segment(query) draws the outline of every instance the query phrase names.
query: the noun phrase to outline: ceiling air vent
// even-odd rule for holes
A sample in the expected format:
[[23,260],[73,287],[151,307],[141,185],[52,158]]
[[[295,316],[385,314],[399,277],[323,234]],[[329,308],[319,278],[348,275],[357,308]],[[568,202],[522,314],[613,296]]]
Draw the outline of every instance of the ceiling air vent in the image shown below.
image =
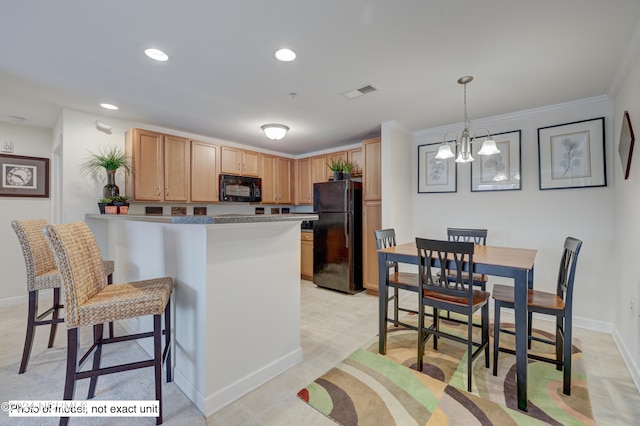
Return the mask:
[[342,95],[349,99],[353,99],[369,93],[371,93],[377,90],[374,86],[370,85],[367,85],[360,88],[346,92],[342,93]]

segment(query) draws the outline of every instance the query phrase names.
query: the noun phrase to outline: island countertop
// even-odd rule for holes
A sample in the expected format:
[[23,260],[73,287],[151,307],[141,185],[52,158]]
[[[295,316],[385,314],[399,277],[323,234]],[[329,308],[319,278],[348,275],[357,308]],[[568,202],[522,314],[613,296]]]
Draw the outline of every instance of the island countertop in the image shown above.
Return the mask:
[[313,221],[318,220],[318,215],[314,213],[298,213],[296,214],[274,214],[270,215],[240,214],[230,214],[206,216],[202,215],[152,215],[130,214],[125,215],[105,214],[87,214],[85,218],[108,220],[122,220],[161,223],[174,224],[230,224],[251,223],[285,222],[288,221]]

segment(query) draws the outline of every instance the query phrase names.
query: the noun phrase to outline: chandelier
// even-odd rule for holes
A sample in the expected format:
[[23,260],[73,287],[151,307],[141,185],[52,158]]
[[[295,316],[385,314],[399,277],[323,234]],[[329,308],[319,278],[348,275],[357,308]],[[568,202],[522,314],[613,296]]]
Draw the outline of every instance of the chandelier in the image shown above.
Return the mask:
[[452,144],[458,147],[458,156],[455,161],[463,163],[474,161],[472,154],[472,144],[480,142],[477,136],[479,132],[486,132],[487,136],[481,137],[482,142],[482,146],[478,153],[480,155],[491,155],[500,153],[488,129],[484,128],[479,129],[474,132],[474,137],[470,138],[470,123],[467,111],[467,104],[466,85],[473,80],[473,76],[463,76],[456,81],[464,86],[464,129],[459,139],[455,132],[447,132],[442,143],[439,148],[435,158],[441,160],[446,160],[455,156],[447,139],[451,133],[457,138]]

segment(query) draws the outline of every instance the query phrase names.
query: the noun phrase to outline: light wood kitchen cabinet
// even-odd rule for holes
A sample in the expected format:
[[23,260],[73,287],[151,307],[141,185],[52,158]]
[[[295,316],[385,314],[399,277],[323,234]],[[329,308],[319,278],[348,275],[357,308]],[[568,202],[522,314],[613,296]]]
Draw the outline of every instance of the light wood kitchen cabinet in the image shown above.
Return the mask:
[[127,193],[131,194],[133,201],[166,201],[187,202],[189,198],[190,164],[190,145],[188,139],[140,129],[132,129],[126,132],[126,153],[132,157],[133,173],[127,181]]
[[381,229],[382,224],[381,211],[381,201],[371,201],[363,203],[363,286],[368,294],[378,295],[378,264],[376,243],[373,231]]
[[261,175],[262,179],[262,204],[292,204],[291,190],[292,168],[292,159],[265,154],[260,154],[260,167],[262,171]]
[[325,155],[311,157],[311,179],[312,183],[327,182],[328,170],[327,161]]
[[363,157],[362,148],[358,148],[356,149],[352,149],[348,151],[348,161],[352,163],[354,167],[351,172],[352,177],[357,176],[361,176],[362,174]]
[[258,177],[260,176],[260,154],[257,152],[249,151],[227,146],[221,146],[221,173],[227,174]]
[[366,201],[381,200],[381,138],[374,138],[363,141],[363,173],[362,177],[363,185],[363,200]]
[[296,160],[296,167],[295,204],[298,205],[313,204],[313,183],[311,179],[311,157]]
[[[326,154],[326,162],[327,164],[331,164],[334,162],[339,160],[343,162],[348,160],[348,151],[336,151],[338,152],[334,152]],[[327,165],[327,169],[326,171],[327,175],[327,179],[332,180],[333,176],[333,171],[331,171]]]
[[191,201],[195,202],[214,203],[219,201],[219,146],[197,141],[191,141]]
[[307,232],[303,231],[301,234],[301,278],[306,280],[313,281],[313,232]]

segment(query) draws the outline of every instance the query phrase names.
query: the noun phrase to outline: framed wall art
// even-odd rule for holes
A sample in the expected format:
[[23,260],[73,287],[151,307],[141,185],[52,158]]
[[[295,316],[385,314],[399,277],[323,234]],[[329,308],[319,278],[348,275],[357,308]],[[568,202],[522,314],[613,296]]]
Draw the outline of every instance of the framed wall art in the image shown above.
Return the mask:
[[539,190],[570,188],[595,187],[606,186],[605,139],[604,117],[546,127],[538,129],[539,179]]
[[432,143],[418,146],[418,193],[449,193],[457,191],[457,164],[451,160],[439,160],[434,157],[437,154],[440,143]]
[[478,143],[472,144],[472,153],[474,160],[471,164],[471,191],[491,191],[518,190],[522,189],[521,182],[521,130],[516,130],[492,135],[497,147],[501,153],[487,156],[477,155],[482,145]]
[[633,131],[628,111],[624,112],[618,150],[621,160],[624,179],[628,179],[630,169],[633,150],[635,140]]
[[34,197],[49,198],[49,159],[45,158],[21,156],[0,154],[0,171],[1,175],[0,196],[9,197]]

